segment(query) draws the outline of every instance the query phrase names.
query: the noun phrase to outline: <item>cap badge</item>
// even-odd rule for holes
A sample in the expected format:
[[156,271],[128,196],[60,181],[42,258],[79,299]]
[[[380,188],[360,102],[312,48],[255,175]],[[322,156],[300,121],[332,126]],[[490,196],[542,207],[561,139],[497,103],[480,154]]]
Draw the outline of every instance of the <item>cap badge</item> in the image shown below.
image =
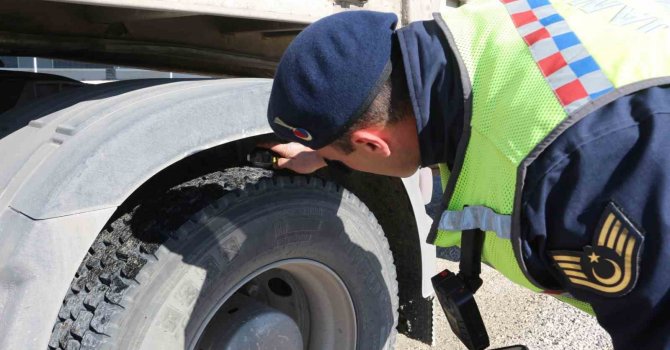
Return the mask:
[[312,136],[306,129],[293,127],[287,124],[278,117],[277,117],[275,118],[274,118],[273,122],[279,125],[289,129],[292,131],[294,136],[305,141],[310,141],[313,139]]

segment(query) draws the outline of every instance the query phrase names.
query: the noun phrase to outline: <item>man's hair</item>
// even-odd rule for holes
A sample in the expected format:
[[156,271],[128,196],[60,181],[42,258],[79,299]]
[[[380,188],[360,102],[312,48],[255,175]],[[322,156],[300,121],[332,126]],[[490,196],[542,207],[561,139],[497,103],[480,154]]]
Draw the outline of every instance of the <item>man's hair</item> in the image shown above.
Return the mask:
[[380,86],[379,91],[367,110],[348,128],[349,129],[331,144],[342,151],[346,154],[350,154],[354,151],[354,147],[351,141],[351,136],[354,131],[372,126],[382,126],[394,124],[410,116],[412,109],[402,62],[399,58],[393,65],[391,74],[387,80]]

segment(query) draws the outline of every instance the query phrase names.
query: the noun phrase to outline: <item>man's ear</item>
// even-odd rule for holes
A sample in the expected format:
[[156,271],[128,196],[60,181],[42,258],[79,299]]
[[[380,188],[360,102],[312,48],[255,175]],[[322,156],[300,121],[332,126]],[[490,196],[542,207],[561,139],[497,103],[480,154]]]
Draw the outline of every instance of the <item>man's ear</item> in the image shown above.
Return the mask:
[[356,149],[384,157],[388,157],[391,155],[391,151],[387,141],[383,137],[383,132],[380,130],[369,128],[365,128],[351,132],[351,141]]

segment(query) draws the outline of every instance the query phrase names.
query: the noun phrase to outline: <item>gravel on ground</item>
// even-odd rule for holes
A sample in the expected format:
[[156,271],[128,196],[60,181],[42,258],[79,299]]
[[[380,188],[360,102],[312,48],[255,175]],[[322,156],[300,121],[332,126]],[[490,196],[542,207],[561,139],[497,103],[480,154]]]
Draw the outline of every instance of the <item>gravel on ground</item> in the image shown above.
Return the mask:
[[[550,296],[532,292],[516,285],[488,266],[482,266],[483,285],[475,295],[490,338],[491,348],[522,344],[527,346],[530,350],[599,349],[607,350],[612,348],[610,337],[598,324],[595,318]],[[452,332],[442,311],[435,300],[435,311],[433,336],[434,340],[432,347],[399,334],[396,349],[401,350],[456,349],[466,349]],[[442,259],[438,259],[438,271],[448,268],[453,271],[458,271],[458,263]]]

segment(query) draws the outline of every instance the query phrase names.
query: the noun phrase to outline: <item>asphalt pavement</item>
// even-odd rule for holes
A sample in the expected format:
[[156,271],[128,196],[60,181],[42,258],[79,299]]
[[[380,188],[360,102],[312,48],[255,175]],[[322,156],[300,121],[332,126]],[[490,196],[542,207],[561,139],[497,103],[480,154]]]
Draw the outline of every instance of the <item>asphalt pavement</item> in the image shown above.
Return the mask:
[[[598,324],[595,318],[550,296],[532,292],[516,285],[494,270],[484,265],[481,270],[484,283],[476,295],[476,300],[488,331],[492,348],[521,344],[525,345],[531,350],[551,350],[580,349],[589,350],[612,349],[610,337]],[[397,350],[466,349],[451,331],[443,313],[434,300],[434,314],[433,343],[432,347],[399,334],[396,345]],[[453,271],[458,271],[457,250],[439,250],[438,255],[438,271],[448,268]],[[429,212],[434,212],[440,195],[439,177],[436,177],[433,200],[428,208]]]

